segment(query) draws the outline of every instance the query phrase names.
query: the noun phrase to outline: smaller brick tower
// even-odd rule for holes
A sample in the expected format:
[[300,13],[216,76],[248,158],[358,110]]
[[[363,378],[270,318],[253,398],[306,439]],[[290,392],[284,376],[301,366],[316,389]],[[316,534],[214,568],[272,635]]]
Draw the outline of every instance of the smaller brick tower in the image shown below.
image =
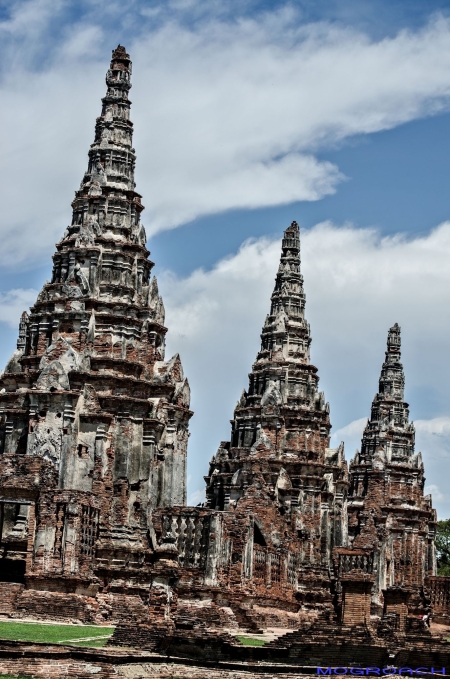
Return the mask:
[[299,541],[298,564],[328,565],[332,546],[344,544],[346,537],[345,499],[347,488],[347,470],[342,449],[329,449],[330,417],[324,393],[318,391],[318,369],[310,363],[310,327],[305,318],[305,296],[300,268],[300,229],[294,221],[284,232],[280,262],[271,299],[271,307],[261,333],[261,347],[249,377],[249,391],[244,390],[234,413],[231,442],[222,445],[212,462],[206,490],[208,505],[213,509],[238,511],[253,510],[261,529],[268,536],[275,535],[276,529],[266,505],[277,509],[277,516],[282,517],[291,537]]
[[244,542],[243,571],[248,589],[266,597],[287,599],[286,587],[291,597],[298,585],[297,602],[306,596],[320,608],[330,589],[329,571],[332,547],[346,543],[346,499],[348,484],[348,474],[342,445],[337,449],[329,448],[330,417],[323,392],[318,391],[318,369],[310,363],[310,327],[305,317],[305,296],[300,268],[300,231],[297,223],[293,222],[284,232],[279,266],[271,299],[270,312],[267,316],[261,334],[261,346],[250,374],[248,391],[244,390],[234,412],[230,442],[222,442],[210,465],[206,488],[207,506],[212,510],[243,518],[250,518],[253,527]]
[[380,611],[384,603],[384,612],[389,611],[391,600],[398,599],[398,589],[402,588],[405,608],[413,590],[419,592],[423,586],[426,578],[435,574],[435,562],[434,541],[436,513],[432,507],[430,495],[424,496],[424,469],[421,453],[414,453],[415,431],[413,423],[409,421],[408,404],[404,402],[404,389],[405,381],[400,350],[400,327],[396,323],[388,332],[387,348],[379,382],[379,390],[372,403],[371,414],[363,435],[361,452],[357,451],[350,465],[350,486],[348,504],[348,516],[349,546],[356,551],[373,553],[369,560],[372,564],[374,580],[372,595],[372,610]]

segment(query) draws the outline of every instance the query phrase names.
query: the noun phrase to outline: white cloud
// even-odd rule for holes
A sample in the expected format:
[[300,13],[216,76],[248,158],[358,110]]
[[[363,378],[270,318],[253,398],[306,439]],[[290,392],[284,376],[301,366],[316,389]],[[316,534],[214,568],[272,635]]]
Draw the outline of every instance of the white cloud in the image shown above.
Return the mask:
[[331,447],[336,447],[343,441],[345,445],[346,456],[349,461],[353,456],[356,449],[360,450],[363,432],[367,422],[367,416],[351,422],[345,426],[333,432],[330,441]]
[[25,38],[28,40],[34,37],[40,37],[43,31],[45,31],[53,16],[58,13],[62,6],[62,0],[31,0],[28,2],[23,2],[11,3],[11,16],[0,23],[0,33],[3,39],[13,38]]
[[204,488],[195,491],[190,494],[187,501],[189,507],[190,506],[195,506],[199,504],[203,504],[204,503],[206,498],[205,490]]
[[5,322],[9,327],[17,328],[18,326],[19,319],[23,311],[28,311],[29,307],[36,301],[37,291],[33,289],[14,289],[4,293],[0,293],[0,322]]
[[[363,35],[322,24],[298,27],[290,12],[279,12],[258,21],[245,20],[235,25],[211,21],[192,33],[171,24],[135,45],[136,120],[139,145],[153,149],[140,162],[138,172],[150,189],[146,194],[152,207],[151,231],[171,227],[200,215],[234,207],[266,206],[301,200],[314,200],[334,191],[341,176],[333,165],[313,160],[310,151],[352,135],[385,129],[437,109],[445,103],[450,92],[450,80],[441,60],[450,64],[450,51],[446,45],[450,26],[444,21],[437,21],[419,34],[402,33],[393,39],[374,43]],[[150,105],[144,89],[149,82],[152,92]]]
[[[403,361],[406,375],[406,398],[410,403],[411,417],[416,420],[417,446],[424,454],[428,483],[447,491],[441,479],[447,477],[450,436],[450,419],[443,415],[450,410],[450,369],[447,338],[450,332],[450,317],[447,312],[450,283],[450,223],[443,224],[427,236],[408,240],[400,236],[380,238],[376,232],[324,223],[302,234],[302,262],[307,300],[306,315],[312,326],[312,361],[318,366],[326,396],[331,406],[331,419],[337,429],[332,439],[333,446],[345,440],[347,458],[351,458],[360,440],[376,389],[384,355],[387,331],[395,321],[401,325]],[[180,352],[192,389],[194,416],[192,420],[189,459],[193,487],[201,487],[200,477],[207,471],[207,462],[221,441],[229,438],[229,419],[242,389],[247,387],[247,375],[259,347],[259,333],[269,306],[269,300],[278,263],[280,243],[265,238],[244,243],[238,253],[221,261],[210,271],[197,270],[185,279],[168,274],[159,280],[167,311],[168,353]],[[446,505],[440,503],[441,511],[446,512]]]
[[450,417],[439,417],[428,420],[419,420],[415,421],[416,431],[416,449],[422,451],[424,460],[427,483],[424,491],[433,495],[433,506],[438,510],[438,519],[450,518],[450,488],[448,484],[448,470],[450,463]]
[[[339,29],[330,24],[302,24],[298,13],[291,8],[260,14],[252,19],[225,19],[217,2],[208,15],[205,3],[195,3],[199,19],[190,25],[178,23],[177,14],[186,3],[149,14],[140,3],[132,2],[126,17],[127,26],[145,20],[129,49],[134,62],[133,117],[136,124],[137,181],[151,214],[144,219],[149,233],[174,227],[199,216],[233,208],[272,206],[299,200],[315,200],[336,190],[343,177],[336,166],[314,156],[316,151],[347,137],[382,130],[447,107],[450,93],[450,22],[439,18],[415,33],[406,31],[377,42],[351,29]],[[101,21],[103,10],[109,21],[120,10],[115,4],[91,3],[91,11],[79,23],[63,26],[55,40],[55,23],[67,9],[66,2],[35,0],[19,3],[12,18],[0,24],[9,69],[2,69],[0,123],[0,178],[4,192],[0,222],[2,245],[0,264],[38,259],[51,250],[70,219],[70,201],[83,173],[104,86],[103,79],[113,38]]]

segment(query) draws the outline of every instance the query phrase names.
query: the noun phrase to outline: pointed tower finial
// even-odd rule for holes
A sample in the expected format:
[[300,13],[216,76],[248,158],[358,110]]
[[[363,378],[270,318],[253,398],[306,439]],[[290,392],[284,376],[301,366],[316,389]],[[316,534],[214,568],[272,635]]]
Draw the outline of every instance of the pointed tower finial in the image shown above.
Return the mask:
[[285,230],[282,243],[282,247],[285,248],[300,250],[300,227],[296,221],[292,221],[289,227]]
[[112,59],[117,58],[125,58],[129,60],[130,58],[128,53],[127,55],[126,49],[125,47],[119,44],[113,51],[112,49]]
[[398,353],[400,352],[401,340],[400,333],[401,335],[401,329],[397,322],[389,330],[388,334],[387,343],[387,347],[388,351],[394,352],[398,351]]
[[401,357],[401,329],[396,322],[389,330],[387,340],[387,347],[385,355],[385,360],[382,367],[379,384],[379,394],[401,401],[404,399],[404,391],[405,379],[402,365],[400,361]]
[[284,232],[279,266],[271,299],[271,308],[270,313],[265,322],[261,336],[261,349],[256,360],[265,360],[269,354],[274,358],[278,355],[281,360],[289,359],[309,363],[309,349],[311,341],[309,334],[310,328],[304,317],[305,297],[303,286],[303,277],[300,271],[300,227],[294,220]]
[[389,330],[387,340],[387,347],[379,381],[379,390],[373,400],[370,419],[367,424],[363,436],[361,450],[361,459],[367,462],[373,461],[375,456],[390,461],[397,461],[410,459],[414,453],[414,425],[409,422],[409,415],[408,404],[404,402],[404,392],[405,380],[401,357],[401,329],[396,322]]

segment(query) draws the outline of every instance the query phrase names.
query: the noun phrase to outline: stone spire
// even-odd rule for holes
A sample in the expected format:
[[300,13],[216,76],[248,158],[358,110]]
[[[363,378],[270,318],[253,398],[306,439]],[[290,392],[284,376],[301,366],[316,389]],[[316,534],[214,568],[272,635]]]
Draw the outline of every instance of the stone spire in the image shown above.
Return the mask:
[[261,337],[261,350],[256,361],[265,361],[269,353],[274,359],[277,355],[290,362],[309,363],[310,328],[304,317],[305,303],[305,296],[303,286],[303,277],[300,271],[300,230],[298,224],[294,221],[284,232],[280,262],[271,299],[270,315],[266,318]]
[[401,357],[401,329],[396,322],[389,330],[387,340],[387,349],[385,355],[385,360],[382,367],[379,384],[379,393],[397,400],[403,401],[404,395],[404,385],[405,381],[403,367],[400,361]]
[[239,408],[250,406],[263,408],[272,402],[292,407],[310,408],[317,409],[325,414],[321,431],[322,445],[317,438],[314,445],[324,448],[328,446],[330,425],[329,418],[329,407],[322,392],[318,392],[319,377],[316,368],[310,364],[309,351],[311,341],[309,324],[305,318],[305,294],[303,288],[303,277],[300,271],[300,229],[297,222],[293,222],[285,231],[282,242],[280,262],[270,303],[270,313],[266,318],[261,335],[261,348],[252,369],[248,393],[244,392],[235,413],[239,418]]
[[[135,190],[134,173],[136,157],[132,144],[133,124],[130,119],[130,103],[128,96],[131,85],[131,60],[124,47],[119,45],[113,52],[109,70],[106,75],[107,92],[102,101],[102,112],[96,122],[94,143],[90,146],[88,167],[72,204],[73,212],[72,224],[67,228],[62,242],[68,245],[73,242],[76,248],[92,245],[99,237],[119,243],[128,243],[144,247],[146,242],[145,228],[140,224],[140,215],[144,208],[141,202],[141,196]],[[147,282],[149,271],[153,265],[150,261],[145,267],[138,259],[128,272],[128,277],[133,284],[130,295],[141,292],[142,284]]]
[[[266,318],[261,335],[261,347],[249,378],[249,390],[243,394],[235,412],[233,443],[240,448],[254,442],[262,413],[271,421],[271,430],[280,430],[285,419],[279,417],[279,405],[293,411],[311,409],[320,413],[321,426],[308,433],[308,441],[304,443],[310,452],[316,451],[319,457],[323,456],[325,448],[329,446],[329,433],[331,426],[329,419],[329,407],[325,400],[323,392],[317,392],[319,379],[316,367],[310,364],[310,327],[305,318],[305,296],[300,268],[300,231],[297,223],[293,222],[284,232],[280,262],[271,299],[270,313]],[[283,454],[283,446],[287,445],[289,439],[276,435],[277,454]],[[255,424],[254,428],[249,427],[252,418]]]
[[[145,230],[140,221],[143,206],[134,181],[135,154],[132,145],[133,124],[130,119],[131,60],[124,47],[118,46],[112,53],[101,114],[96,122],[94,143],[90,146],[88,167],[72,204],[73,217],[56,249],[51,283],[46,282],[29,314],[21,317],[18,346],[0,379],[0,467],[1,497],[19,496],[41,506],[36,527],[34,569],[28,576],[46,571],[90,574],[101,563],[104,569],[121,563],[117,550],[132,549],[136,563],[150,547],[151,513],[154,507],[185,503],[185,476],[190,394],[178,354],[165,362],[164,307],[155,278],[149,280],[153,264],[149,259]],[[60,542],[70,530],[71,544]]]
[[414,444],[415,432],[413,423],[409,423],[409,415],[408,404],[404,402],[404,392],[405,380],[401,358],[401,345],[400,328],[397,323],[389,331],[387,341],[387,347],[379,381],[379,390],[373,400],[370,418],[365,428],[360,455],[361,462],[370,462],[376,458],[398,463],[409,460],[414,455]]
[[[246,511],[258,506],[260,527],[267,523],[267,535],[271,534],[270,523],[287,522],[279,530],[286,535],[303,535],[301,562],[313,563],[328,562],[332,545],[340,544],[345,534],[345,514],[346,466],[342,449],[329,450],[329,435],[330,429],[329,408],[323,393],[318,391],[318,371],[309,361],[310,329],[304,315],[305,297],[300,269],[300,237],[298,224],[293,222],[284,232],[280,262],[271,299],[271,306],[261,334],[261,347],[249,377],[249,389],[243,392],[234,412],[231,441],[222,443],[210,466],[206,490],[208,506],[221,510]],[[255,493],[263,497],[258,505],[255,501]],[[333,531],[328,530],[328,518],[332,519]]]
[[424,496],[424,467],[421,454],[414,452],[415,432],[413,423],[409,422],[408,404],[404,402],[404,391],[405,381],[401,357],[400,327],[396,323],[389,331],[384,362],[382,366],[378,392],[373,399],[370,418],[364,430],[361,447],[350,464],[350,486],[348,500],[348,525],[349,545],[373,554],[375,582],[372,594],[373,613],[382,610],[383,596],[390,587],[407,586],[422,587],[426,576],[435,574],[434,540],[436,513],[432,507],[431,496]]

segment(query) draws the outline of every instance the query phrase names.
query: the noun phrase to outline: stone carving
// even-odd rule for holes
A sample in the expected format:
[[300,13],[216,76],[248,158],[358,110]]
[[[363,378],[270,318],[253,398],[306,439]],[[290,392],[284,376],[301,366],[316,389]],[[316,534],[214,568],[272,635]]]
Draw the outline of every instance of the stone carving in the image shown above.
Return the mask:
[[94,198],[99,197],[103,194],[102,193],[100,182],[96,181],[92,181],[88,191],[88,196]]
[[47,301],[48,299],[48,291],[47,286],[49,285],[49,281],[46,281],[44,285],[38,295],[37,300],[38,302],[42,303]]
[[66,372],[79,369],[80,360],[79,355],[73,348],[70,341],[62,337],[58,337],[46,350],[41,359],[38,367],[42,370],[58,357],[58,361],[62,366]]
[[103,147],[107,147],[109,141],[112,141],[113,133],[108,128],[104,128],[102,132],[101,141],[101,146]]
[[260,401],[262,407],[267,406],[279,406],[282,402],[282,397],[277,385],[274,381],[270,381],[270,382]]
[[[276,331],[279,332],[286,332],[286,322],[288,321],[288,317],[283,308],[278,313],[275,319]],[[282,288],[282,292],[284,295],[284,291]]]
[[132,241],[142,246],[145,246],[147,239],[145,228],[142,224],[133,225],[132,232]]
[[76,299],[82,296],[89,294],[90,288],[88,280],[81,268],[79,263],[76,263],[70,274],[68,276],[63,287],[63,294],[70,299]]
[[[97,181],[102,185],[107,183],[107,179],[105,171],[102,164],[98,162],[97,161],[95,171],[93,174],[93,181]],[[105,134],[109,132],[106,128],[103,134],[103,139],[105,139],[107,135]]]
[[37,389],[48,391],[57,390],[69,390],[70,388],[69,380],[66,371],[60,361],[54,360],[47,364],[42,370],[36,383]]
[[101,235],[101,230],[98,223],[97,218],[93,215],[89,215],[86,222],[80,225],[79,231],[75,243],[75,247],[93,247],[95,244],[95,237]]
[[242,406],[246,406],[245,405],[247,401],[247,393],[245,389],[243,389],[241,396],[236,405],[236,407]]
[[93,344],[95,340],[95,313],[93,309],[91,315],[89,319],[88,329],[86,337],[86,340],[88,344]]
[[272,447],[271,441],[265,433],[259,424],[257,427],[257,432],[255,441],[250,450],[250,454],[253,455],[264,450],[271,451]]
[[64,296],[68,299],[77,299],[83,296],[82,289],[81,291],[80,287],[74,284],[69,286],[66,282],[62,287],[62,292]]
[[101,408],[97,393],[93,386],[89,384],[85,383],[82,394],[80,407],[82,412],[91,413],[97,412],[97,413],[101,412]]
[[174,395],[174,400],[176,400],[178,404],[182,406],[189,407],[190,401],[190,389],[189,384],[187,378],[182,381],[176,383],[176,387]]
[[29,453],[32,455],[36,455],[44,458],[53,464],[57,464],[60,459],[61,441],[58,430],[53,427],[49,429],[48,425],[44,424],[39,424],[35,426],[31,439],[31,443]]
[[27,338],[29,335],[29,317],[27,312],[23,312],[19,324],[19,334],[17,342],[17,348],[13,353],[6,366],[4,371],[0,374],[0,378],[4,372],[8,373],[21,372],[22,368],[20,361],[22,356],[26,349],[27,343]]
[[151,314],[151,318],[158,324],[163,325],[165,320],[165,311],[162,299],[158,291],[158,286],[156,276],[154,276],[151,283],[149,293],[149,306]]

